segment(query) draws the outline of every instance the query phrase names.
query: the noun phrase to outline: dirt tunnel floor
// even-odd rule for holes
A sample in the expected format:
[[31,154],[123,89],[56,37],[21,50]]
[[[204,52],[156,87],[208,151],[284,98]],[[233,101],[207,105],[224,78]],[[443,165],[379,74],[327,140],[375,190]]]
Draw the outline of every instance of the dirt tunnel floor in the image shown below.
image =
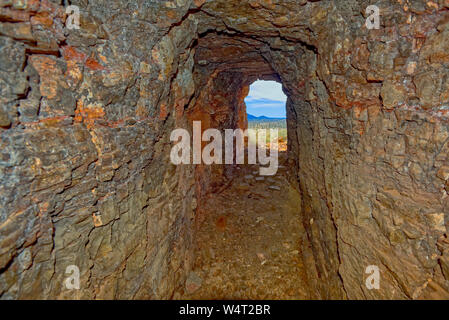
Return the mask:
[[281,165],[277,174],[272,177],[259,177],[257,166],[241,165],[229,186],[219,194],[211,195],[206,204],[204,218],[199,231],[196,244],[196,258],[194,270],[189,276],[184,292],[175,294],[175,298],[186,299],[307,299],[304,269],[301,262],[300,239],[304,231],[300,219],[300,195],[288,182],[285,176],[285,167]]

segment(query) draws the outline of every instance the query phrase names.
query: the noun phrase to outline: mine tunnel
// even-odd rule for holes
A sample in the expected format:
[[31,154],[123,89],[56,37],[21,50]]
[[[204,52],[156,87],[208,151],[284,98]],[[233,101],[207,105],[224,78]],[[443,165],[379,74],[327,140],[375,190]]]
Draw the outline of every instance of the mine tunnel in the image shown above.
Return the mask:
[[[368,9],[373,0],[198,0],[70,1],[71,11],[64,1],[0,1],[0,299],[447,299],[449,295],[449,67],[449,1],[378,0],[375,4],[381,11],[376,21]],[[280,82],[286,95],[288,151],[279,155],[279,169],[274,176],[260,176],[258,164],[172,164],[170,134],[179,127],[193,133],[193,122],[201,122],[201,130],[248,128],[245,99],[255,80]],[[76,273],[79,282],[66,281]]]

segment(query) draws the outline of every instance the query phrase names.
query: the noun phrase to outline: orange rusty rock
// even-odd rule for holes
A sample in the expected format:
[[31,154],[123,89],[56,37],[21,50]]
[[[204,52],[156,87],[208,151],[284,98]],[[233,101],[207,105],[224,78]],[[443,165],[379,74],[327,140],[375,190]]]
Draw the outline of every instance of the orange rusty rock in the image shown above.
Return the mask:
[[92,128],[95,124],[95,120],[103,118],[105,114],[103,107],[100,105],[91,103],[86,106],[83,98],[77,101],[77,107],[75,111],[75,116],[74,121],[79,123],[83,122],[88,128]]
[[220,216],[216,223],[217,230],[218,229],[222,232],[224,232],[226,228],[227,220],[228,219],[224,216]]
[[103,63],[107,64],[108,63],[107,59],[104,55],[98,54],[98,56]]
[[177,11],[171,10],[167,12],[167,17],[170,19],[176,19],[177,15]]
[[83,63],[86,61],[86,57],[88,57],[84,53],[79,51],[75,48],[71,46],[64,46],[62,49],[62,54],[65,60],[69,61],[73,61]]
[[105,67],[100,64],[94,59],[90,57],[86,60],[85,64],[89,69],[97,71],[98,70],[105,70]]
[[67,116],[61,116],[57,117],[47,118],[40,120],[40,122],[44,127],[52,128],[50,127],[56,127],[60,125],[64,120],[68,118]]
[[74,120],[75,122],[79,123],[83,121],[83,117],[81,109],[82,111],[83,107],[83,99],[82,101],[81,99],[77,101],[77,107],[75,111],[75,115]]
[[361,106],[357,106],[353,108],[355,116],[358,120],[360,118],[361,114],[366,108],[365,108]]
[[50,16],[48,12],[41,12],[43,13],[39,13],[31,18],[31,23],[33,26],[38,25],[42,25],[47,27],[51,27],[53,24],[53,17]]
[[428,7],[433,8],[437,10],[439,9],[439,8],[438,4],[432,1],[428,1],[427,4]]
[[83,76],[80,68],[77,64],[83,64],[86,59],[86,55],[84,53],[77,51],[74,47],[68,46],[64,46],[61,51],[63,56],[67,63],[67,69],[65,74],[66,78],[72,79],[75,83],[79,83],[82,79]]
[[275,4],[273,4],[272,0],[250,0],[249,3],[251,7],[256,9],[262,7],[263,7],[267,9],[273,9],[275,8]]
[[160,108],[159,119],[161,120],[165,120],[167,118],[168,114],[167,106],[164,104],[162,104]]
[[194,0],[194,2],[195,6],[199,7],[203,5],[206,1],[207,0]]
[[66,77],[71,79],[76,82],[74,83],[78,83],[82,80],[83,76],[81,71],[76,62],[72,61],[68,61],[67,64],[67,70],[65,74]]
[[96,215],[95,212],[92,216],[93,218],[93,222],[95,227],[99,227],[103,225],[102,220],[100,215]]
[[[62,54],[65,60],[68,61],[72,61],[83,64],[87,67],[92,70],[105,70],[106,68],[93,58],[92,57],[88,57],[85,53],[79,51],[75,48],[71,46],[64,46],[62,49]],[[99,57],[103,60],[101,61],[106,61],[106,59],[103,55]]]
[[44,202],[39,204],[39,209],[41,213],[45,213],[47,212],[50,205],[49,202]]
[[50,99],[54,99],[57,95],[58,81],[60,81],[61,70],[56,66],[56,61],[51,58],[47,56],[41,55],[31,55],[30,59],[32,66],[36,69],[39,74],[41,83],[40,84],[40,90],[42,95]]
[[358,132],[360,136],[363,136],[366,130],[365,128],[365,124],[363,122],[359,122],[360,126],[357,128],[357,132]]

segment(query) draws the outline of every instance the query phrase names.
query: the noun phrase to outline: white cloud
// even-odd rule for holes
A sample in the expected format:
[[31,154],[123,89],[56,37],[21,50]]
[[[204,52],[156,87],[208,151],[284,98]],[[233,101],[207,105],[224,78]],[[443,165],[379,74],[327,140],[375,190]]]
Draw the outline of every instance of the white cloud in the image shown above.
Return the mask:
[[272,101],[262,100],[258,100],[256,101],[247,101],[247,107],[254,108],[280,108],[285,107],[285,104],[281,103],[283,102]]
[[259,80],[255,82],[250,86],[250,91],[248,97],[244,100],[249,101],[260,99],[264,99],[286,103],[287,98],[282,90],[282,86],[280,83],[273,81],[269,81]]

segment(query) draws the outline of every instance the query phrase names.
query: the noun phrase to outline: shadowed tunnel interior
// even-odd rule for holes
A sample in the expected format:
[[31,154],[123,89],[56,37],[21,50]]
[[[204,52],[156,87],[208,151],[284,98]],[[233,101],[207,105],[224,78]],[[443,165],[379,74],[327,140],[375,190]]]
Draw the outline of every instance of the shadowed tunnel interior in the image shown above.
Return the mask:
[[[0,1],[0,299],[172,299],[191,298],[260,299],[428,299],[449,297],[449,243],[447,230],[449,215],[449,3],[445,1],[378,0],[376,4],[381,10],[379,29],[366,28],[366,9],[372,0],[197,0],[69,1],[80,9],[80,29],[68,29],[64,4],[59,1]],[[281,82],[287,98],[288,153],[280,155],[280,169],[274,177],[259,179],[256,165],[174,165],[170,160],[170,132],[181,127],[192,133],[192,122],[201,120],[201,130],[247,128],[245,100],[251,83],[259,79]],[[71,290],[64,286],[69,265],[80,270],[80,290]],[[365,282],[373,265],[380,271],[380,289],[370,288]]]

